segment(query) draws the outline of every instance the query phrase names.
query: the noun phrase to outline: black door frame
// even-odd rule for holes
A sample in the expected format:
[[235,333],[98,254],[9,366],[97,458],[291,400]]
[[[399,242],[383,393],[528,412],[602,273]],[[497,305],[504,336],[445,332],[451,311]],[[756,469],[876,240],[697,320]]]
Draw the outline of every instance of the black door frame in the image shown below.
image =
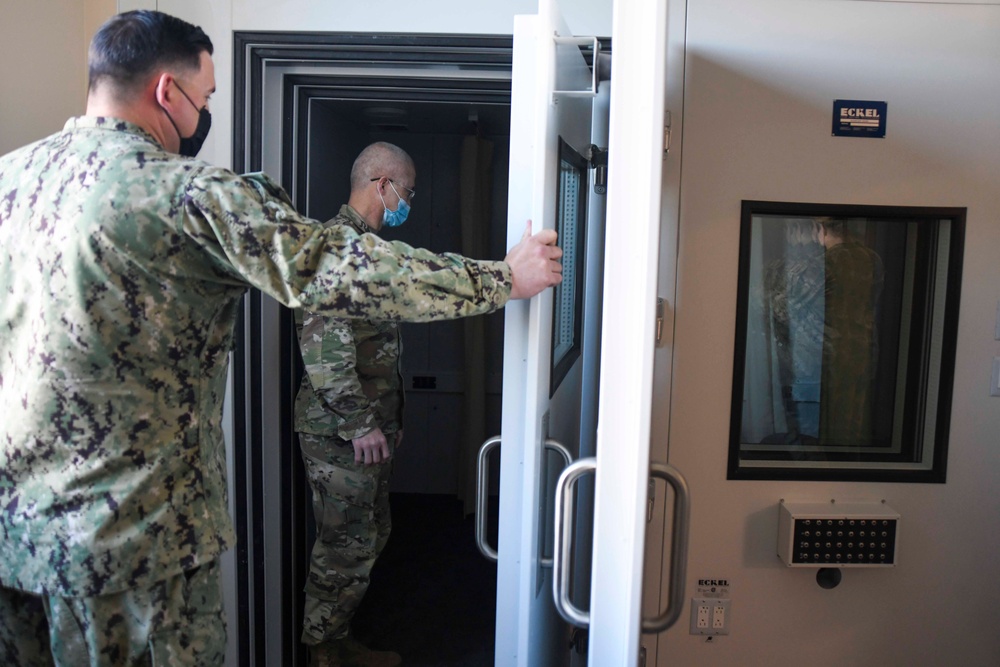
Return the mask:
[[[265,665],[269,641],[278,640],[284,665],[306,664],[299,639],[302,617],[302,588],[306,575],[302,555],[307,541],[306,515],[307,493],[292,422],[292,406],[299,376],[293,321],[289,309],[278,308],[278,350],[266,349],[262,329],[275,312],[258,290],[249,290],[237,328],[233,355],[232,416],[232,503],[236,532],[236,619],[230,619],[230,632],[236,635],[235,665]],[[495,73],[512,71],[512,37],[495,35],[371,34],[296,32],[234,32],[233,170],[240,173],[262,170],[264,146],[264,80],[267,67],[316,66],[316,74],[288,74],[282,78],[282,146],[294,146],[305,138],[296,136],[296,127],[307,127],[290,110],[298,108],[303,114],[311,97],[349,97],[362,95],[370,99],[428,99],[466,103],[510,99],[510,82]],[[266,494],[265,475],[273,475],[263,460],[266,427],[262,420],[264,383],[278,383],[280,399],[277,444],[272,437],[267,446],[279,446],[278,493]],[[374,64],[428,69],[421,76],[420,91],[408,79],[377,77],[363,71]],[[278,583],[266,581],[265,545],[279,544]],[[286,149],[278,181],[290,188],[298,165],[292,151]],[[443,65],[470,71],[469,78],[428,78],[427,73]],[[320,68],[332,65],[358,67],[357,76],[327,75]],[[269,531],[263,519],[267,505],[272,515],[277,502],[278,529]],[[421,92],[433,81],[434,93]],[[290,191],[294,202],[303,193]],[[476,79],[477,70],[491,75]],[[299,151],[297,160],[304,160],[306,151]]]

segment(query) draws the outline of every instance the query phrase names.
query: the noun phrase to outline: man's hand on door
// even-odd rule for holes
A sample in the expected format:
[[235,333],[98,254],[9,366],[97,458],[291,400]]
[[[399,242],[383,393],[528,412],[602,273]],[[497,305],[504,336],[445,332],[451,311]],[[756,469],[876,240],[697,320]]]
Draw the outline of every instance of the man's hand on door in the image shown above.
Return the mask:
[[510,299],[523,299],[532,297],[548,287],[558,284],[562,279],[562,266],[558,260],[562,255],[562,249],[556,246],[557,234],[554,230],[543,230],[535,235],[531,234],[532,223],[529,219],[520,242],[509,251],[505,259],[506,263],[511,267],[513,284]]

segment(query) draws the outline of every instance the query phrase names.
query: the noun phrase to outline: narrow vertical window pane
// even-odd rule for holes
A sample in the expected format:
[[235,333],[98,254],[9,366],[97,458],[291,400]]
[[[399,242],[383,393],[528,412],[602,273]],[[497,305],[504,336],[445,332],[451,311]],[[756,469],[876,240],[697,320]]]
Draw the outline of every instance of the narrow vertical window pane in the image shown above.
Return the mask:
[[583,266],[585,229],[587,205],[588,163],[577,151],[560,138],[560,149],[556,219],[559,246],[562,250],[563,279],[554,291],[551,373],[550,378],[550,396],[554,392],[580,354],[581,344],[583,288]]

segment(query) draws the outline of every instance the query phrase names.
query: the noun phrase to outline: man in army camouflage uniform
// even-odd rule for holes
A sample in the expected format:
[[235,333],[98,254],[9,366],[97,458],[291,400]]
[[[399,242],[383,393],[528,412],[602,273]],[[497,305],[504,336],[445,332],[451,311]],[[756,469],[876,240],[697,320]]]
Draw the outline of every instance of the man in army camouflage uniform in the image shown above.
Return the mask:
[[[401,664],[398,654],[368,650],[348,635],[349,623],[368,588],[370,571],[388,539],[391,528],[388,494],[393,452],[402,440],[403,389],[399,367],[401,343],[398,325],[394,321],[349,319],[296,311],[300,346],[305,372],[295,405],[295,425],[312,494],[317,530],[306,587],[302,641],[309,646],[313,665],[363,664],[388,666]],[[412,160],[401,148],[380,141],[363,150],[352,167],[350,200],[328,224],[349,226],[359,233],[379,232],[383,226],[396,226],[404,221],[414,196],[415,170]]]
[[871,446],[875,441],[875,408],[878,355],[878,309],[885,278],[882,258],[853,234],[847,220],[823,218],[821,240],[825,248],[824,319],[819,427],[819,441],[825,445],[852,447]]
[[552,231],[524,237],[503,262],[477,261],[386,242],[343,225],[324,227],[299,215],[281,189],[264,176],[244,177],[193,159],[209,127],[208,99],[215,88],[211,41],[199,28],[159,12],[130,12],[109,19],[92,41],[87,116],[69,119],[63,131],[0,158],[0,576],[0,665],[221,665],[225,635],[217,562],[235,538],[227,510],[222,404],[235,322],[243,294],[251,285],[291,308],[305,307],[324,315],[422,321],[490,312],[513,298],[527,298],[560,280],[559,251]]

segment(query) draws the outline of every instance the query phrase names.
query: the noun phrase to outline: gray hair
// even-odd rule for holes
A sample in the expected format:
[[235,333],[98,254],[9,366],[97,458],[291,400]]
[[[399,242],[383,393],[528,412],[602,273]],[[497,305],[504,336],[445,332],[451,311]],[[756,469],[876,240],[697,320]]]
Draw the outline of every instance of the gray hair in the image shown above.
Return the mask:
[[350,179],[352,192],[361,190],[369,184],[372,179],[383,177],[391,178],[402,169],[408,169],[415,172],[414,164],[410,156],[402,148],[387,142],[375,142],[364,149],[356,159],[352,167]]

